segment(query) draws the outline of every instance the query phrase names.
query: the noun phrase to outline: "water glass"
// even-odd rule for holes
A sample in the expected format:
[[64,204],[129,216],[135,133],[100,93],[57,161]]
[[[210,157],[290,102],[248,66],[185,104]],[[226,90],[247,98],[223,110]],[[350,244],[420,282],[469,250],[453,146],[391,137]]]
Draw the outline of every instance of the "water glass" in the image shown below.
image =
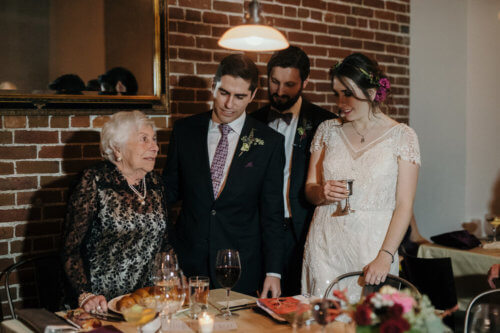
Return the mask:
[[192,319],[197,319],[200,313],[208,309],[209,283],[209,277],[203,276],[193,276],[188,279],[189,287],[189,291],[190,311]]

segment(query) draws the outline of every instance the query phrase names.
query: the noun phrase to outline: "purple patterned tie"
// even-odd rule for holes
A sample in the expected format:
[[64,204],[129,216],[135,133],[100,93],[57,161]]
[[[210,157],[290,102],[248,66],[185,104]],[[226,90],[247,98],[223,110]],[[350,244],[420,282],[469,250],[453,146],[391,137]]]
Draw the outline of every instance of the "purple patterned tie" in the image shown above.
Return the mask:
[[226,124],[219,124],[219,129],[221,132],[221,137],[218,143],[212,162],[210,172],[211,170],[211,176],[213,188],[214,198],[216,198],[223,180],[224,173],[224,169],[228,152],[228,135],[231,131],[231,127]]

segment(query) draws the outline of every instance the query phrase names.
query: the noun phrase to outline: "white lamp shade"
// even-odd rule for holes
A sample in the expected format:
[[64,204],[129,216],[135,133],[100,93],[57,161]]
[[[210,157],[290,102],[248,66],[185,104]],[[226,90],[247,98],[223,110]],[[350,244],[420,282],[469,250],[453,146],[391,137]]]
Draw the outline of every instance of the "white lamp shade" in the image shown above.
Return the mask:
[[290,45],[283,34],[277,30],[269,26],[252,24],[254,25],[242,25],[232,28],[225,32],[218,42],[221,47],[234,50],[249,51],[272,51],[281,50],[286,48]]

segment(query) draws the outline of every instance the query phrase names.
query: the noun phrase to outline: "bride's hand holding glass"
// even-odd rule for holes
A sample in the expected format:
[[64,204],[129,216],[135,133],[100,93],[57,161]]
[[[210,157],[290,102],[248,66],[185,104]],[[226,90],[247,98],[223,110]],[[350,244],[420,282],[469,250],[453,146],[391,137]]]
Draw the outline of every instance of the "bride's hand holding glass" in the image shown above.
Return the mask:
[[322,191],[325,199],[328,203],[341,201],[347,198],[349,194],[349,190],[346,187],[345,181],[339,180],[327,180],[323,185]]

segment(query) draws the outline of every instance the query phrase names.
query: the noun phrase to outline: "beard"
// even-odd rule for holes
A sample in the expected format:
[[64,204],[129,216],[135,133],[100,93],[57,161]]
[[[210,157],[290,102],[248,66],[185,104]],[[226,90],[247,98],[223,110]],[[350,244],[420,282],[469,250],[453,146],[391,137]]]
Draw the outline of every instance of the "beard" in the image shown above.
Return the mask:
[[[268,93],[268,97],[270,102],[270,105],[274,108],[281,112],[285,111],[291,108],[297,101],[301,95],[302,91],[302,86],[301,88],[297,93],[295,96],[291,97],[289,95],[285,95],[279,96],[275,93],[274,94]],[[269,86],[268,88],[268,92],[270,91]]]

